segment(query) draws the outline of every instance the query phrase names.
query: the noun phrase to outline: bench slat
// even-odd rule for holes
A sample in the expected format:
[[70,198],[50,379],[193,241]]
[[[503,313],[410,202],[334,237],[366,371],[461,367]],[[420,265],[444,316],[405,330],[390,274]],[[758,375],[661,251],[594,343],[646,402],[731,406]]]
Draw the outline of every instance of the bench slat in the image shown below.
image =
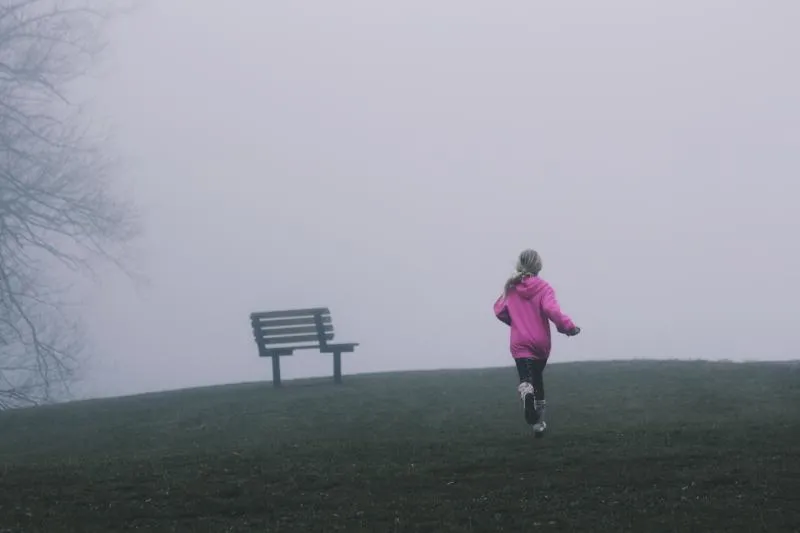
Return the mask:
[[340,351],[343,353],[352,353],[359,344],[357,343],[348,343],[346,344],[335,344],[324,347],[318,344],[306,345],[297,345],[285,347],[267,348],[265,350],[265,356],[270,356],[274,353],[277,353],[283,356],[291,356],[293,351],[307,350],[311,349],[318,350],[323,354],[329,354],[335,351]]
[[270,348],[265,349],[265,356],[270,356],[274,353],[284,356],[292,355],[292,352],[302,350],[308,350],[312,349],[317,350],[322,347],[318,344],[314,344],[310,345],[298,345],[286,347]]
[[[262,337],[266,339],[268,338],[280,336],[317,333],[317,326],[304,326],[301,327],[261,328]],[[325,332],[330,333],[334,331],[333,324],[326,324],[322,327]]]
[[[314,316],[307,316],[309,317],[281,319],[263,320],[255,319],[251,319],[252,326],[262,328],[282,326],[294,326],[315,325],[315,320]],[[332,322],[332,319],[330,315],[324,315],[321,317],[323,324],[328,324]]]
[[[300,335],[284,336],[268,338],[263,338],[263,344],[267,345],[284,344],[288,344],[301,342],[320,341],[319,335],[314,335]],[[333,334],[328,332],[325,336],[326,340],[330,340],[333,339]]]
[[337,352],[346,353],[351,353],[355,351],[355,347],[359,345],[358,343],[338,343],[324,346],[320,346],[320,353],[332,353]]
[[329,308],[309,308],[307,309],[299,309],[278,311],[256,312],[251,314],[251,319],[280,318],[285,318],[305,316],[312,316],[322,314],[330,314]]

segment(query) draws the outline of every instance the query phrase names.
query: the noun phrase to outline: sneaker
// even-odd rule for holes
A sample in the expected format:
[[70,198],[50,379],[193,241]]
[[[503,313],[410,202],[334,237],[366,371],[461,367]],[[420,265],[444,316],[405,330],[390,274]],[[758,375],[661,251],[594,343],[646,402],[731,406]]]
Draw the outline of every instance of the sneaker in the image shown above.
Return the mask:
[[518,389],[523,406],[523,410],[526,422],[531,425],[536,424],[539,420],[539,413],[536,407],[536,405],[533,386],[530,383],[524,382],[519,385]]
[[534,436],[535,438],[539,438],[543,437],[546,431],[547,426],[545,422],[541,421],[534,424],[533,425]]

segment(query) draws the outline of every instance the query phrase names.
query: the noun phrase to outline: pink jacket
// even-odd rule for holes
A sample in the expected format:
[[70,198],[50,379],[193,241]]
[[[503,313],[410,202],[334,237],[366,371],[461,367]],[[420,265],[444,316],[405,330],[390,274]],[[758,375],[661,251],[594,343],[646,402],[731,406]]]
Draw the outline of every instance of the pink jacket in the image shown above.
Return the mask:
[[576,327],[571,319],[561,311],[553,289],[545,280],[532,276],[524,279],[495,302],[494,311],[497,318],[510,326],[510,342],[511,354],[515,359],[530,357],[537,359],[548,359],[551,348],[551,334],[549,321],[553,322],[560,333],[565,333]]

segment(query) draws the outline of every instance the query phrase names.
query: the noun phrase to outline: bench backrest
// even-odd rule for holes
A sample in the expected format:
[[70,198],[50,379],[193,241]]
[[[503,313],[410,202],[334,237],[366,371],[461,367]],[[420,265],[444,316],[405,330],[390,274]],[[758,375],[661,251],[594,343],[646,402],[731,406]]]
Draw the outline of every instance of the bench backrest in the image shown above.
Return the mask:
[[334,338],[334,330],[329,308],[310,308],[279,311],[257,312],[250,315],[254,336],[260,350],[265,350],[281,348],[288,348],[298,345],[318,345],[323,348],[326,343]]

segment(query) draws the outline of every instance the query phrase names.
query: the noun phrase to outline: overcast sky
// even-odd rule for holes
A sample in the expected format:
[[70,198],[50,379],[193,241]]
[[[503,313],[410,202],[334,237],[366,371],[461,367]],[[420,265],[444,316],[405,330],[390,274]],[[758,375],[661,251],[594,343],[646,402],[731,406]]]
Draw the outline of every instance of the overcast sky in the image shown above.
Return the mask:
[[[556,338],[551,362],[621,358],[795,359],[800,338],[794,323],[800,296],[800,208],[799,2],[714,0],[505,1],[447,0],[362,1],[158,0],[113,23],[106,63],[91,90],[97,119],[112,125],[124,164],[119,177],[138,203],[146,231],[136,247],[137,266],[149,280],[139,286],[111,272],[88,294],[85,311],[97,352],[81,390],[90,396],[271,378],[269,361],[258,358],[247,320],[250,311],[329,305],[340,341],[361,342],[358,353],[344,356],[344,372],[510,365],[506,328],[492,315],[492,305],[521,248],[534,247],[544,256],[543,277],[554,285],[564,310],[584,329],[579,338]],[[284,378],[331,374],[331,357],[305,351],[282,362]]]

